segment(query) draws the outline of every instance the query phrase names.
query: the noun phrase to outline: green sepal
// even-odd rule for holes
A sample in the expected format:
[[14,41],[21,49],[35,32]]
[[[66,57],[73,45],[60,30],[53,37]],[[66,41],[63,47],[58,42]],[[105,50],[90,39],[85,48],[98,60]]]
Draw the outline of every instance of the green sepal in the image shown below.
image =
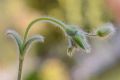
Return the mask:
[[68,37],[68,43],[67,54],[68,56],[72,56],[73,54],[74,49],[78,47],[77,46],[71,37]]
[[82,31],[78,31],[74,36],[72,36],[73,39],[76,44],[80,46],[79,47],[86,51],[88,54],[90,52],[90,48],[91,49],[89,44],[88,44],[86,36]]

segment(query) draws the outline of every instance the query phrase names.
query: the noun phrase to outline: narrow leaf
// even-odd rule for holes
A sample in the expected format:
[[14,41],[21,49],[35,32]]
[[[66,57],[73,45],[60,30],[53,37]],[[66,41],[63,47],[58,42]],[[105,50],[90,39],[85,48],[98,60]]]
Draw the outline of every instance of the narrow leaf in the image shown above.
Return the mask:
[[24,51],[25,51],[29,48],[27,47],[31,47],[29,46],[34,42],[44,42],[44,37],[39,35],[35,35],[37,36],[34,36],[27,40],[24,46]]
[[12,30],[8,30],[7,33],[7,35],[11,36],[15,41],[16,42],[19,49],[19,52],[22,53],[22,40],[20,36],[16,31]]

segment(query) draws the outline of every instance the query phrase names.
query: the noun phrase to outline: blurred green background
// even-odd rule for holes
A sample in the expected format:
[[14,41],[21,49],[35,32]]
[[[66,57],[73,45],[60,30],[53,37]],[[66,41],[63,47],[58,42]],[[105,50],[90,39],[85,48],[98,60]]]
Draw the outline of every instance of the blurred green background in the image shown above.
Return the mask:
[[[88,32],[92,31],[99,26],[108,22],[112,22],[116,21],[115,14],[111,14],[114,12],[112,12],[110,7],[107,2],[111,1],[113,0],[0,0],[0,80],[16,80],[17,76],[18,62],[18,56],[16,46],[12,40],[8,38],[7,37],[5,33],[7,29],[13,29],[19,32],[22,36],[23,37],[25,30],[28,24],[33,20],[39,17],[46,16],[54,17],[55,18],[59,19],[68,24],[74,24]],[[85,73],[82,69],[83,66],[84,68],[84,62],[89,64],[89,59],[87,58],[93,58],[90,56],[94,56],[95,59],[99,56],[96,57],[93,55],[100,54],[101,48],[102,49],[106,48],[107,51],[107,49],[104,43],[107,41],[103,41],[103,45],[99,47],[102,47],[98,50],[97,48],[98,53],[94,51],[94,47],[93,48],[93,50],[91,54],[83,54],[80,50],[76,51],[72,58],[68,56],[67,56],[66,52],[67,48],[67,41],[64,35],[60,29],[49,23],[37,23],[30,31],[29,37],[35,34],[40,34],[44,36],[45,36],[45,43],[38,43],[34,45],[33,46],[25,57],[25,63],[24,63],[22,80],[120,80],[120,67],[119,60],[111,63],[109,67],[105,68],[103,67],[98,66],[96,67],[101,69],[97,71],[94,71],[94,68],[89,67],[92,63],[87,65],[88,67],[88,68]],[[94,46],[96,46],[97,46],[102,43],[102,42],[100,43],[96,41],[95,42],[90,39],[90,43]],[[76,78],[75,70],[79,67],[80,69],[80,74],[78,69],[78,73]],[[90,73],[89,74],[89,69],[91,69],[91,72],[93,68],[94,73]],[[93,63],[94,65],[99,65],[94,63]],[[81,75],[83,72],[84,76]],[[78,76],[82,76],[78,78],[77,79]],[[99,57],[97,60],[98,60],[99,63]],[[103,64],[98,64],[101,65]],[[88,73],[87,72],[88,69]]]

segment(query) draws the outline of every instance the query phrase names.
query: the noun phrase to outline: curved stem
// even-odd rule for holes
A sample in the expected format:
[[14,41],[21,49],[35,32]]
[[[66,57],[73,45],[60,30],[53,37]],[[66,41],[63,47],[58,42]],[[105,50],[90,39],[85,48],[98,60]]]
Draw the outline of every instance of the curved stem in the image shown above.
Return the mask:
[[59,25],[59,26],[65,33],[66,25],[64,23],[56,19],[49,17],[43,17],[36,19],[29,24],[27,28],[24,36],[24,40],[23,43],[25,43],[27,38],[28,33],[30,29],[33,25],[34,24],[39,21],[45,21],[50,22],[54,24]]
[[17,80],[21,80],[22,72],[23,62],[24,60],[22,56],[20,56],[19,59],[19,65],[18,76]]
[[98,36],[96,34],[86,33],[85,35],[89,36],[87,37],[94,36]]

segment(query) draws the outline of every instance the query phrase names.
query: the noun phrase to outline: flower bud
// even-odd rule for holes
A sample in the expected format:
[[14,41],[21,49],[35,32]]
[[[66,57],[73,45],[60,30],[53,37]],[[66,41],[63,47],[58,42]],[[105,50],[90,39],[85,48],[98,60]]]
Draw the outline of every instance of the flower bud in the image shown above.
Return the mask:
[[106,23],[108,24],[105,24],[101,27],[100,27],[97,29],[95,34],[100,37],[108,37],[112,35],[114,35],[112,34],[116,31],[115,30],[113,26],[114,25],[110,23]]
[[[77,45],[87,53],[88,53],[92,50],[91,49],[87,41],[87,39],[85,33],[82,29],[78,29],[75,25],[67,25],[70,26],[66,29],[67,33],[72,39],[76,45]],[[71,51],[71,50],[72,49],[68,50]]]
[[73,39],[78,46],[84,50],[85,50],[86,53],[90,53],[91,49],[90,45],[88,44],[86,36],[82,31],[78,31],[74,37],[73,35]]

